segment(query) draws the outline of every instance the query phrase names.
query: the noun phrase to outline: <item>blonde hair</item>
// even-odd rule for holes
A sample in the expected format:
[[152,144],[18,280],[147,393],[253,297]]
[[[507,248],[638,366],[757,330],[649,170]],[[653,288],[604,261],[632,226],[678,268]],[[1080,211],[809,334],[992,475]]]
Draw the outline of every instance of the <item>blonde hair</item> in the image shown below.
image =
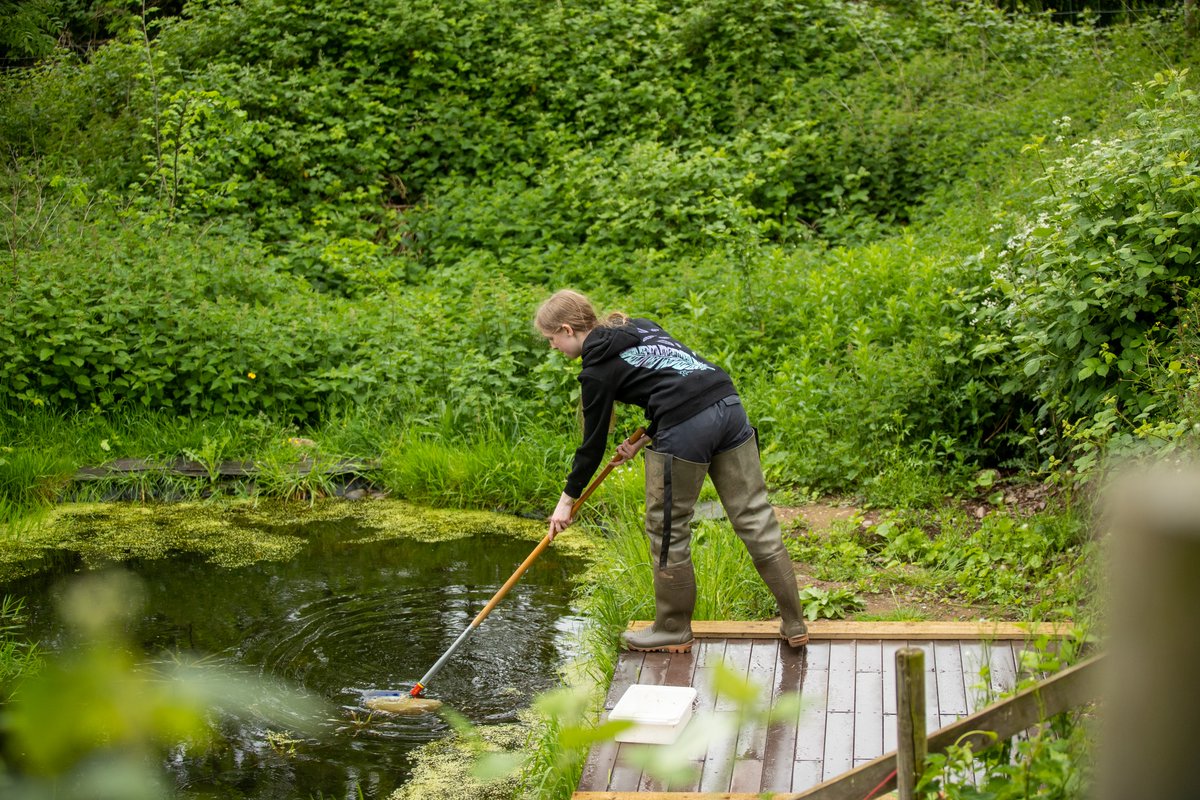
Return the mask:
[[534,318],[534,325],[542,334],[551,334],[559,330],[564,326],[570,326],[577,331],[587,332],[597,327],[615,327],[629,322],[629,317],[622,312],[612,312],[600,320],[593,304],[585,295],[570,289],[563,289],[554,293],[539,306]]

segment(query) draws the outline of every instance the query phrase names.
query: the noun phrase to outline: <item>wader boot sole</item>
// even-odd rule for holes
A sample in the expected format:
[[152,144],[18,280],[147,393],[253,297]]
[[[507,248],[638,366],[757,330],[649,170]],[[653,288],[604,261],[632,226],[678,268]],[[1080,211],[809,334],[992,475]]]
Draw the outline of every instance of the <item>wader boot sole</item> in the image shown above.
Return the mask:
[[805,646],[809,643],[809,634],[807,633],[802,634],[791,637],[783,637],[781,633],[781,638],[784,638],[788,645],[794,648],[797,648]]

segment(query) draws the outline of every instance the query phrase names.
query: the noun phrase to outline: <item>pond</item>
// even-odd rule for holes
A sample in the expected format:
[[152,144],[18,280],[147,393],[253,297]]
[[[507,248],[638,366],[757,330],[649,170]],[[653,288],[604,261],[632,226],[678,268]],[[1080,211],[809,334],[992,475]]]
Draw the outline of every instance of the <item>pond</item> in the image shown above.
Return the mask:
[[[215,566],[197,555],[126,561],[122,566],[142,581],[148,603],[132,634],[148,656],[186,652],[326,699],[330,710],[316,727],[280,747],[268,739],[269,725],[244,713],[221,721],[222,741],[202,753],[176,752],[165,764],[185,798],[302,798],[385,798],[410,775],[413,750],[451,732],[439,715],[398,716],[368,711],[364,700],[378,690],[407,690],[433,665],[528,554],[536,543],[493,534],[432,543],[401,539],[365,541],[353,520],[304,525],[305,546],[290,560],[230,568]],[[582,568],[582,559],[548,549],[432,680],[426,693],[478,725],[513,721],[536,693],[554,687],[558,668],[568,659],[581,621],[570,609],[571,577]],[[61,646],[67,632],[52,610],[69,574],[78,569],[79,559],[66,558],[64,563],[30,577],[0,585],[0,593],[25,598],[28,617],[25,633],[51,651]]]

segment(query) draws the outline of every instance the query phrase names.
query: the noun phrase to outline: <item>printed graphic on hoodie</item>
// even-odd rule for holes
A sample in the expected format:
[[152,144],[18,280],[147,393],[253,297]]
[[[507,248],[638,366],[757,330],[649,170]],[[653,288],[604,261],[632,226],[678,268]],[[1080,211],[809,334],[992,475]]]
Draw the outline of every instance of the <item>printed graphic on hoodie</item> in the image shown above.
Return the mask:
[[687,352],[662,344],[646,344],[626,349],[620,353],[621,358],[627,363],[634,367],[656,370],[672,369],[682,376],[686,376],[695,371],[713,370],[713,367],[700,361]]

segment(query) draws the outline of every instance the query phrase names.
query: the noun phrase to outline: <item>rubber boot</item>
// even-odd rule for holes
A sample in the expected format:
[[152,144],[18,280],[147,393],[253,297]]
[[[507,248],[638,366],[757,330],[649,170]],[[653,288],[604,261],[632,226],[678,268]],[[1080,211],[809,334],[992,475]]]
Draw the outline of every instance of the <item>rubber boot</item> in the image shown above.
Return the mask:
[[784,545],[778,520],[769,502],[758,453],[756,437],[752,437],[731,450],[715,455],[709,473],[734,530],[747,548],[758,573],[776,600],[781,616],[780,634],[793,648],[808,644],[808,631],[801,608],[793,565]]
[[651,626],[636,632],[626,632],[622,634],[622,640],[626,648],[633,651],[689,653],[695,643],[690,624],[696,600],[696,587],[692,561],[688,561],[664,569],[654,568],[655,620]]
[[634,633],[622,633],[622,640],[627,649],[643,651],[689,652],[694,642],[690,625],[696,597],[695,575],[690,556],[690,522],[709,465],[684,460],[646,449],[646,531],[650,542],[656,606],[655,621],[650,627]]

